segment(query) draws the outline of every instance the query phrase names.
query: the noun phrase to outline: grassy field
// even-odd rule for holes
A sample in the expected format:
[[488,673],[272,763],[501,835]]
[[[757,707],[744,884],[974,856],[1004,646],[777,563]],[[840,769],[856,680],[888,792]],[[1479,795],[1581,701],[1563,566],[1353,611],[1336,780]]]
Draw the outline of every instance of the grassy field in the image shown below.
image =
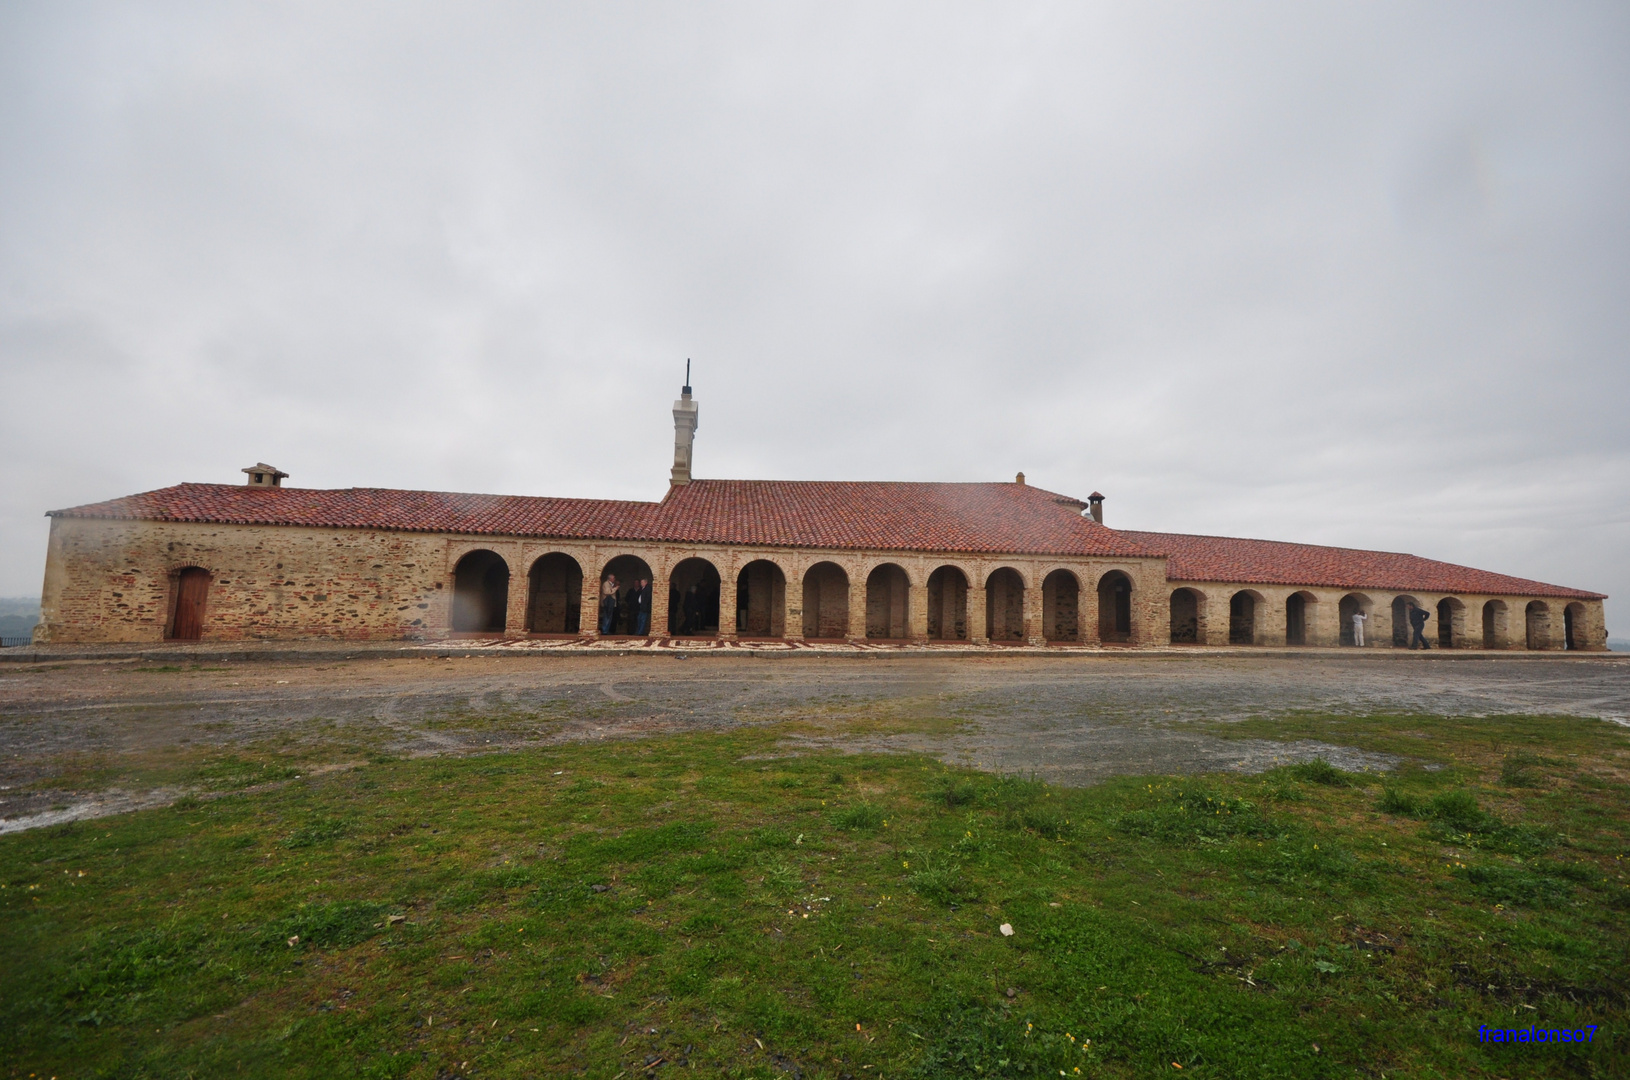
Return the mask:
[[[1405,1077],[1624,1076],[1630,1002],[1630,894],[1623,862],[1630,825],[1630,733],[1603,723],[1560,718],[1305,717],[1218,726],[1224,737],[1316,738],[1409,756],[1412,765],[1384,779],[1305,764],[1256,777],[1136,778],[1079,791],[955,770],[914,756],[782,756],[777,742],[796,725],[455,759],[384,760],[314,778],[295,760],[227,758],[200,767],[215,795],[169,808],[0,838],[0,1052],[6,1077],[479,1077],[588,1076],[1001,1077],[1006,1076]],[[1596,1029],[1593,1043],[1507,1047],[1478,1043],[1478,1026]]]

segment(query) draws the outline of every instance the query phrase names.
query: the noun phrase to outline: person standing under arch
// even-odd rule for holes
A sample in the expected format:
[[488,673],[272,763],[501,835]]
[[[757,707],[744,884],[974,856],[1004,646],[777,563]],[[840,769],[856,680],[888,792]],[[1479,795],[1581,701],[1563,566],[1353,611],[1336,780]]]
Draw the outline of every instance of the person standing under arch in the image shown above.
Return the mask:
[[599,630],[602,635],[612,634],[617,613],[618,595],[618,583],[615,575],[609,573],[602,583],[600,605]]
[[636,636],[648,636],[652,607],[652,585],[648,579],[640,579],[636,582],[633,592],[634,627],[633,632]]
[[1422,633],[1430,616],[1426,610],[1412,603],[1408,611],[1408,620],[1412,630],[1412,638],[1410,644],[1412,651],[1417,645],[1422,649],[1429,649],[1429,644]]
[[1357,610],[1351,615],[1353,644],[1357,647],[1364,647],[1365,643],[1364,636],[1364,626],[1368,616],[1361,610]]

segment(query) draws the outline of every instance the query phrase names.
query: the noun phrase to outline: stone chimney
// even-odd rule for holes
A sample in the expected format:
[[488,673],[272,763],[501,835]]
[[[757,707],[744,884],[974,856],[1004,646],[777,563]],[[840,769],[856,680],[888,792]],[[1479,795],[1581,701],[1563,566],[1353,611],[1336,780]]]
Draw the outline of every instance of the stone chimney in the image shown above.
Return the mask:
[[1021,471],[1016,474],[1015,483],[1020,486],[1024,486],[1026,483],[1025,474]]
[[247,486],[268,487],[280,487],[282,479],[286,478],[289,474],[264,463],[258,463],[253,466],[241,469],[247,476]]
[[671,486],[687,485],[692,480],[692,458],[694,435],[698,427],[699,405],[692,397],[690,382],[689,360],[687,360],[686,381],[682,388],[681,398],[674,403],[673,414],[675,425],[675,441],[674,460],[670,478]]
[[1095,490],[1089,497],[1090,510],[1090,514],[1093,520],[1100,524],[1103,524],[1103,503],[1106,497]]

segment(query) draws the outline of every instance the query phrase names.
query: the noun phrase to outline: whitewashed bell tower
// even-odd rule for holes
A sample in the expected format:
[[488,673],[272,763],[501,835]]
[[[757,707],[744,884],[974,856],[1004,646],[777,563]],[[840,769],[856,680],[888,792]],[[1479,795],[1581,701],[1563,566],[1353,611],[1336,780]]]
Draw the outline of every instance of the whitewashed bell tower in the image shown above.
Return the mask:
[[675,442],[674,459],[670,478],[671,486],[681,486],[690,483],[692,476],[692,459],[694,436],[698,426],[699,405],[692,397],[692,388],[690,384],[690,360],[687,359],[686,376],[680,399],[674,402]]

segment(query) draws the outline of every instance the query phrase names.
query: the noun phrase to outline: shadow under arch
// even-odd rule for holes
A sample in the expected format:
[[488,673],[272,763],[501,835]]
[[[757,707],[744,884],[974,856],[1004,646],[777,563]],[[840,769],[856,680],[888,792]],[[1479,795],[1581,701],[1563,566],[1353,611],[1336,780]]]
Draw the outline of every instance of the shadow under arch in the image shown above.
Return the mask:
[[1253,645],[1259,642],[1259,614],[1265,600],[1257,591],[1246,589],[1234,593],[1230,599],[1229,643],[1233,645]]
[[1068,569],[1058,568],[1047,574],[1042,583],[1042,626],[1044,640],[1051,642],[1078,642],[1082,639],[1079,609],[1081,585],[1078,577]]
[[750,561],[738,574],[736,593],[736,631],[739,636],[762,638],[781,638],[785,636],[786,581],[784,572],[777,563],[766,559]]
[[1437,643],[1441,649],[1452,649],[1462,647],[1465,639],[1464,624],[1465,604],[1456,597],[1443,597],[1436,606],[1437,626]]
[[1508,608],[1504,600],[1490,599],[1482,607],[1482,648],[1489,650],[1506,649],[1508,642]]
[[678,562],[670,573],[669,633],[676,636],[716,636],[719,630],[720,576],[715,565],[705,558],[691,557]]
[[1205,605],[1205,596],[1197,590],[1186,587],[1180,587],[1172,592],[1169,602],[1170,622],[1170,642],[1174,644],[1200,644],[1203,640],[1201,631]]
[[451,619],[451,628],[454,632],[473,633],[503,633],[506,629],[510,570],[506,561],[494,551],[481,549],[466,553],[455,566]]
[[1286,644],[1292,646],[1305,646],[1311,643],[1311,627],[1316,625],[1317,597],[1309,591],[1299,591],[1286,598]]
[[987,636],[992,643],[1011,642],[1023,642],[1025,638],[1025,623],[1024,616],[1025,588],[1022,576],[1012,567],[1000,567],[987,577],[985,588],[986,594]]
[[1099,602],[1099,641],[1106,643],[1129,643],[1132,638],[1133,626],[1131,602],[1133,586],[1130,577],[1122,571],[1112,569],[1101,577],[1097,586]]
[[909,578],[903,568],[893,563],[884,563],[874,568],[868,576],[866,588],[866,637],[872,639],[901,639],[909,637],[910,595]]
[[930,640],[968,640],[967,611],[968,578],[960,568],[952,565],[942,565],[929,574],[927,585],[927,632]]
[[543,555],[534,561],[529,573],[527,619],[526,630],[531,633],[546,634],[576,634],[580,631],[583,576],[581,566],[575,558],[564,553],[555,552]]
[[[623,554],[608,560],[600,571],[596,620],[596,628],[602,636],[640,636],[641,605],[636,597],[635,588],[639,581],[646,581],[653,592],[656,587],[654,575],[648,563],[638,556]],[[607,585],[615,577],[616,589],[608,591]],[[644,633],[649,634],[651,627],[647,624],[651,613],[646,610],[647,625]]]
[[804,574],[802,585],[803,607],[803,633],[806,640],[846,640],[849,635],[849,577],[842,567],[830,561],[822,561],[811,566]]
[[[1361,646],[1367,644],[1364,629],[1373,606],[1371,598],[1361,593],[1348,593],[1342,597],[1338,603],[1338,619],[1340,624],[1339,643],[1343,646]],[[1354,616],[1364,616],[1356,621]]]

